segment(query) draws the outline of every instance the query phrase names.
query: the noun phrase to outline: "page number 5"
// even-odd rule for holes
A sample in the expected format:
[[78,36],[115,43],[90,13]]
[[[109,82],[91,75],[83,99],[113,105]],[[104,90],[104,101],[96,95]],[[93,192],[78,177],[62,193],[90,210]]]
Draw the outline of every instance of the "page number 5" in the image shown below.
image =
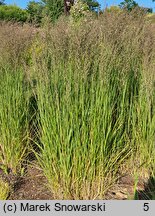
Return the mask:
[[144,203],[143,208],[144,211],[148,211],[149,209],[149,203]]

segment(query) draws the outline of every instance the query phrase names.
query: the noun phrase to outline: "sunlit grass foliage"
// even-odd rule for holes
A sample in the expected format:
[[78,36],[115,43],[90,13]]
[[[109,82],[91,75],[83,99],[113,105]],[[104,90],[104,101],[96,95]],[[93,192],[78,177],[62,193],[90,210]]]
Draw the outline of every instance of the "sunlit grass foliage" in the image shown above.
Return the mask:
[[[127,168],[125,172],[143,174],[143,169],[147,169],[148,173],[154,173],[155,143],[155,66],[155,34],[153,26],[147,22],[143,13],[136,11],[129,13],[122,11],[118,13],[106,12],[98,17],[89,16],[75,23],[69,18],[61,19],[55,24],[48,24],[39,30],[32,30],[36,33],[31,35],[31,29],[14,32],[18,37],[18,42],[12,43],[15,39],[3,38],[7,28],[0,25],[3,30],[0,36],[5,42],[4,46],[0,44],[0,50],[4,50],[0,55],[0,164],[6,174],[10,170],[15,174],[21,169],[25,153],[31,151],[27,140],[31,140],[33,151],[44,174],[48,181],[48,185],[55,198],[62,199],[103,199],[109,188],[114,184],[121,174],[122,166]],[[32,98],[34,104],[29,105]],[[4,51],[10,49],[10,53]],[[13,52],[13,47],[17,48]]]
[[[145,45],[153,39],[145,33],[148,27],[144,22],[144,18],[142,14],[137,15],[134,11],[133,15],[124,13],[118,15],[106,14],[97,20],[84,21],[80,26],[74,26],[69,23],[65,23],[61,20],[56,26],[49,28],[44,37],[45,48],[42,52],[42,58],[34,58],[37,83],[36,92],[38,104],[38,119],[40,126],[39,133],[40,141],[39,146],[41,151],[37,155],[41,166],[49,182],[49,185],[55,196],[60,198],[83,199],[92,199],[104,197],[105,193],[118,177],[119,168],[125,163],[129,163],[128,167],[131,169],[131,163],[138,169],[148,166],[148,171],[154,167],[154,137],[155,133],[154,92],[154,87],[152,78],[154,70],[154,53]],[[152,64],[152,70],[148,71],[147,65],[149,68]],[[154,44],[152,40],[152,48],[154,51]],[[135,158],[132,162],[129,158]],[[147,60],[149,54],[149,64]]]

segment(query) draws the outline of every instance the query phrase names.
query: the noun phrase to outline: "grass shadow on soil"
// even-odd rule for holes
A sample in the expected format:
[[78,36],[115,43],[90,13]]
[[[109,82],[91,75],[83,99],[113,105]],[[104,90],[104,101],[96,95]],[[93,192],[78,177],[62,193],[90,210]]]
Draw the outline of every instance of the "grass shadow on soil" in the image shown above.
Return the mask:
[[137,190],[135,193],[135,199],[142,200],[155,200],[155,177],[151,176],[150,177],[147,182],[146,184],[145,182],[144,189],[145,190]]
[[30,151],[28,154],[27,158],[25,159],[28,161],[32,161],[36,159],[35,157],[34,150],[35,152],[39,152],[39,148],[37,144],[35,143],[39,143],[41,145],[38,134],[40,130],[38,120],[38,108],[37,99],[37,95],[34,94],[30,97],[29,102],[29,131],[30,145],[30,149],[33,149],[34,151]]

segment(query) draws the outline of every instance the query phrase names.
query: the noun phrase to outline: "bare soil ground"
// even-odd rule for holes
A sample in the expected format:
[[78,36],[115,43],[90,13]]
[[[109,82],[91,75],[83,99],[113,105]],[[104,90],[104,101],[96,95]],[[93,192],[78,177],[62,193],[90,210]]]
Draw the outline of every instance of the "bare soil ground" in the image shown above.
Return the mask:
[[[131,175],[127,174],[120,178],[118,182],[107,194],[107,199],[112,200],[125,200],[134,199],[134,187],[135,183],[134,179]],[[147,181],[146,179],[139,178],[138,183],[136,189],[137,187],[137,193],[141,191],[145,191],[145,185]],[[143,197],[142,196],[138,196],[139,199],[143,199]]]
[[[13,188],[8,198],[10,200],[52,200],[53,198],[52,192],[50,192],[47,188],[47,183],[46,179],[43,175],[42,171],[35,165],[27,166],[27,170],[26,174],[22,177],[18,178],[10,175],[6,180],[10,182],[12,182],[12,188]],[[122,200],[133,199],[134,197],[134,180],[132,176],[128,174],[127,174],[120,178],[119,180],[115,186],[108,191],[105,197],[106,200]],[[137,186],[137,195],[138,199],[151,199],[151,195],[150,191],[155,191],[155,186],[150,190],[150,184],[148,179],[139,178]]]
[[10,195],[8,199],[11,200],[51,200],[53,199],[52,194],[47,188],[47,183],[46,179],[43,175],[41,171],[37,167],[33,166],[28,166],[26,175],[20,179],[16,185],[15,184],[14,190]]

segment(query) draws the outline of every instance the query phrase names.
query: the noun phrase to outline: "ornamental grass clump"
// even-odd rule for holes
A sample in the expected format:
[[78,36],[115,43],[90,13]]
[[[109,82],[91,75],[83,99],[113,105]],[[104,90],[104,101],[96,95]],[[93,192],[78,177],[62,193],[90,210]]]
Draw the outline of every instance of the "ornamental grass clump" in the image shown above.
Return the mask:
[[36,30],[33,26],[30,26],[26,24],[13,23],[13,22],[0,21],[0,42],[1,40],[0,47],[0,65],[2,65],[4,66],[9,63],[12,67],[13,68],[17,68],[21,66],[22,64],[22,66],[27,63],[25,58],[26,58],[28,53],[27,52],[32,43],[33,39],[37,32],[37,28]]
[[[146,170],[149,174],[154,173],[155,148],[154,144],[155,130],[155,63],[155,36],[154,28],[147,22],[143,13],[135,10],[131,12],[121,11],[119,13],[106,11],[98,18],[80,15],[77,20],[71,13],[74,18],[59,19],[54,25],[49,23],[43,27],[31,32],[31,28],[20,27],[12,24],[0,24],[0,39],[3,38],[4,43],[0,45],[0,167],[4,176],[11,173],[15,175],[23,173],[22,165],[26,158],[28,163],[33,158],[26,157],[30,150],[30,146],[37,159],[54,197],[58,199],[102,199],[106,197],[106,193],[116,182],[122,173],[129,172],[134,174],[143,175]],[[11,28],[11,37],[9,33]]]
[[3,67],[0,66],[0,168],[6,175],[11,173],[15,175],[20,174],[23,160],[25,155],[28,142],[28,97],[26,88],[24,85],[24,75],[22,70],[18,70],[16,71],[12,70],[9,66]]
[[[45,175],[48,180],[48,184],[53,193],[55,198],[66,199],[99,199],[104,197],[107,191],[114,183],[119,176],[119,170],[125,163],[130,170],[133,166],[141,171],[145,166],[149,170],[153,169],[153,159],[155,155],[154,146],[154,137],[155,133],[154,120],[154,97],[153,84],[146,79],[146,73],[153,77],[154,66],[153,53],[155,45],[152,38],[154,38],[153,34],[146,31],[148,27],[143,14],[134,12],[129,14],[125,12],[119,14],[115,13],[106,13],[98,19],[91,20],[75,28],[69,22],[60,20],[56,25],[49,27],[45,35],[39,39],[44,43],[44,50],[42,50],[42,57],[34,56],[33,62],[35,66],[32,71],[36,73],[36,87],[35,92],[37,96],[38,111],[39,137],[38,146],[40,150],[36,155]],[[152,49],[148,50],[147,43],[152,43]],[[151,71],[147,71],[147,66],[153,65]],[[150,56],[148,61],[146,53]],[[134,162],[130,163],[134,157]],[[147,91],[150,87],[151,91]]]

